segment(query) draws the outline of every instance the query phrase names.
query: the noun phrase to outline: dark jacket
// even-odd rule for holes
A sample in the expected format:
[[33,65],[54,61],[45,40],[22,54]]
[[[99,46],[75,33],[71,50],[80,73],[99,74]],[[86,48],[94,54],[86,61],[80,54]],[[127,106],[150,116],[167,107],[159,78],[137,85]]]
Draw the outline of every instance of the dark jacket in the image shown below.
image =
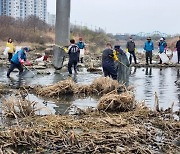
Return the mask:
[[113,57],[114,55],[113,54],[113,50],[111,49],[105,49],[102,54],[102,66],[107,66],[114,65],[114,61]]
[[177,51],[180,51],[180,40],[178,41],[177,41],[176,45]]
[[128,52],[132,52],[135,51],[135,45],[134,41],[128,41],[126,47],[128,50]]
[[69,61],[77,61],[78,63],[79,59],[80,50],[77,45],[73,44],[69,46],[68,51],[69,57]]

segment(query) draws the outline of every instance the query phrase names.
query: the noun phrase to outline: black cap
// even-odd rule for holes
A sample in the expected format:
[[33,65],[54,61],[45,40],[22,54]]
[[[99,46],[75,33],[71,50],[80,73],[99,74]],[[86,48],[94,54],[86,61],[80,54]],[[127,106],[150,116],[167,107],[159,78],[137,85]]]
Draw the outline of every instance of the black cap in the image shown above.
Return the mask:
[[120,49],[120,45],[116,45],[115,44],[114,49]]

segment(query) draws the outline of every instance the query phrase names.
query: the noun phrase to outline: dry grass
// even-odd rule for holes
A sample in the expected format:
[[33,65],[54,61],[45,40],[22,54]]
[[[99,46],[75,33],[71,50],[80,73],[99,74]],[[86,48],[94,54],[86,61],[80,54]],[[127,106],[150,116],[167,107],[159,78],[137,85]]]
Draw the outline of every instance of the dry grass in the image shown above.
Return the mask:
[[9,91],[8,87],[6,86],[8,85],[0,84],[0,97],[4,96],[3,95],[8,93]]
[[82,85],[74,83],[71,79],[66,79],[68,80],[61,81],[53,85],[48,86],[44,87],[35,87],[35,90],[38,95],[49,97],[58,97],[65,94],[79,94],[90,95],[94,94],[97,95],[101,95],[111,93],[115,93],[124,92],[126,89],[124,85],[120,85],[117,81],[110,79],[112,78],[106,77],[101,77],[99,78],[94,80],[92,84],[88,85]]
[[42,96],[51,97],[58,96],[66,94],[73,94],[74,92],[74,87],[76,87],[74,82],[72,80],[68,79],[67,80],[61,81],[53,85],[48,86],[44,87],[38,87],[36,88],[36,92],[37,94]]
[[135,102],[134,95],[132,93],[128,92],[124,93],[123,93],[119,95],[117,94],[104,95],[99,101],[97,109],[99,110],[114,112],[123,112],[132,111],[135,107]]
[[32,116],[36,114],[34,113],[38,110],[35,108],[36,102],[31,102],[27,100],[24,100],[20,98],[15,97],[11,97],[6,99],[2,102],[2,105],[3,115],[7,117],[12,117],[14,118]]
[[176,46],[177,41],[179,40],[178,37],[176,37],[172,39],[167,41],[168,46],[173,52]]
[[[120,114],[112,114],[104,112],[100,112],[96,111],[92,112],[86,112],[85,115],[76,117],[70,116],[55,116],[55,115],[39,117],[27,117],[20,120],[21,126],[15,126],[0,131],[0,150],[5,153],[10,150],[15,152],[18,149],[24,149],[24,153],[98,153],[130,153],[148,154],[161,152],[162,153],[167,153],[167,151],[171,151],[171,153],[178,153],[179,147],[173,144],[172,140],[178,137],[180,126],[180,122],[170,119],[162,120],[163,113],[154,112],[143,106],[138,106],[134,111],[124,112]],[[161,141],[156,140],[157,137],[160,137]]]
[[93,92],[98,94],[98,95],[102,94],[106,94],[111,92],[114,91],[117,93],[120,91],[123,92],[121,91],[125,91],[125,87],[124,85],[120,85],[117,80],[113,80],[112,78],[106,77],[101,77],[97,79],[96,79],[92,82],[91,87],[93,90]]

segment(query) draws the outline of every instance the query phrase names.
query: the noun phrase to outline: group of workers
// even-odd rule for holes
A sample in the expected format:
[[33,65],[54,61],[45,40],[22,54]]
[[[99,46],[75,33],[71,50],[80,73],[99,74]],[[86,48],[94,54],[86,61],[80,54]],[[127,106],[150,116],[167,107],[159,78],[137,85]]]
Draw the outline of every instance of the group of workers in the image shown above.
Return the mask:
[[[108,43],[105,50],[103,51],[102,56],[102,64],[104,76],[109,76],[113,78],[113,79],[117,79],[118,69],[116,66],[116,64],[117,62],[121,64],[124,68],[128,67],[128,63],[123,62],[123,59],[120,60],[120,57],[122,57],[122,54],[119,58],[117,55],[121,53],[125,53],[119,46],[119,47],[118,51],[115,45],[114,50],[114,52],[111,45],[111,44]],[[154,44],[150,37],[148,37],[144,45],[144,48],[146,60],[146,65],[152,64],[152,55],[154,48]],[[136,53],[136,46],[134,41],[132,37],[130,37],[130,38],[126,45],[126,53],[130,53],[129,54],[129,64],[133,63],[132,62],[132,56],[134,59],[134,63],[138,65],[137,61],[135,53]],[[164,37],[163,37],[159,39],[158,46],[159,54],[165,53],[166,55],[167,48],[167,44]],[[179,35],[179,39],[176,44],[176,48],[178,56],[178,64],[180,61],[180,37]],[[163,63],[161,57],[160,60],[158,64],[162,64]],[[125,54],[124,58],[127,59],[127,57]]]
[[[148,63],[152,64],[152,53],[154,49],[154,44],[152,40],[151,41],[151,37],[148,37],[144,45],[145,54],[146,60],[146,65],[150,64]],[[126,52],[129,52],[130,56],[129,59],[130,65],[132,62],[132,55],[134,59],[134,63],[137,64],[137,61],[135,53],[136,51],[136,47],[135,43],[132,38],[131,36],[130,39],[127,43],[126,48]],[[161,53],[166,52],[167,46],[167,44],[164,37],[163,37],[161,38],[160,39],[160,40],[158,44],[159,49],[159,53]],[[162,64],[162,61],[161,58],[159,64]]]
[[[126,46],[126,50],[129,54],[129,58],[127,61],[127,56],[125,52],[121,49],[119,45],[116,45],[113,51],[112,45],[108,42],[105,49],[102,53],[102,65],[104,76],[109,76],[116,80],[117,79],[118,65],[119,64],[121,64],[121,66],[128,67],[132,62],[132,56],[134,59],[134,63],[137,64],[136,54],[136,46],[134,41],[132,37],[130,37],[129,41],[128,41]],[[23,67],[25,62],[27,65],[31,65],[29,61],[27,61],[26,54],[28,51],[29,53],[29,48],[27,47],[22,48],[18,51],[15,54],[15,49],[11,38],[9,38],[7,43],[6,46],[9,47],[8,54],[8,59],[11,64],[9,68],[7,73],[7,77],[10,77],[10,73],[16,68],[19,69],[19,74],[20,76],[23,71]],[[77,74],[77,66],[78,62],[79,62],[83,63],[84,59],[84,54],[86,49],[85,44],[81,36],[78,43],[75,43],[75,40],[73,39],[70,40],[70,45],[68,48],[68,52],[67,52],[69,56],[68,68],[69,76],[73,75],[72,74],[72,65],[74,68],[74,73]],[[153,42],[150,37],[148,37],[146,43],[145,41],[144,47],[146,58],[146,64],[148,65],[149,63],[152,64],[152,53],[154,49],[154,45]],[[167,42],[166,44],[165,38],[161,38],[158,44],[159,49],[159,53],[161,53],[166,52],[167,46]],[[178,64],[180,61],[180,36],[179,39],[176,44],[176,47],[178,55]],[[163,64],[161,58],[159,64]]]

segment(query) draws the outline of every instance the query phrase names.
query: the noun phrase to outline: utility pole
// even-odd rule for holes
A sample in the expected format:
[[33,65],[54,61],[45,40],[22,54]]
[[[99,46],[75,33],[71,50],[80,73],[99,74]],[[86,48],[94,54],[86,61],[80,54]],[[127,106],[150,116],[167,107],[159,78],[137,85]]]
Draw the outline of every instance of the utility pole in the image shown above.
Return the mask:
[[65,46],[67,46],[69,44],[70,28],[70,6],[71,0],[56,0],[56,18],[55,35],[55,42],[56,46],[54,47],[54,51],[53,64],[56,70],[57,69],[61,69],[63,65],[63,62],[65,57],[65,53],[63,49],[60,47]]

